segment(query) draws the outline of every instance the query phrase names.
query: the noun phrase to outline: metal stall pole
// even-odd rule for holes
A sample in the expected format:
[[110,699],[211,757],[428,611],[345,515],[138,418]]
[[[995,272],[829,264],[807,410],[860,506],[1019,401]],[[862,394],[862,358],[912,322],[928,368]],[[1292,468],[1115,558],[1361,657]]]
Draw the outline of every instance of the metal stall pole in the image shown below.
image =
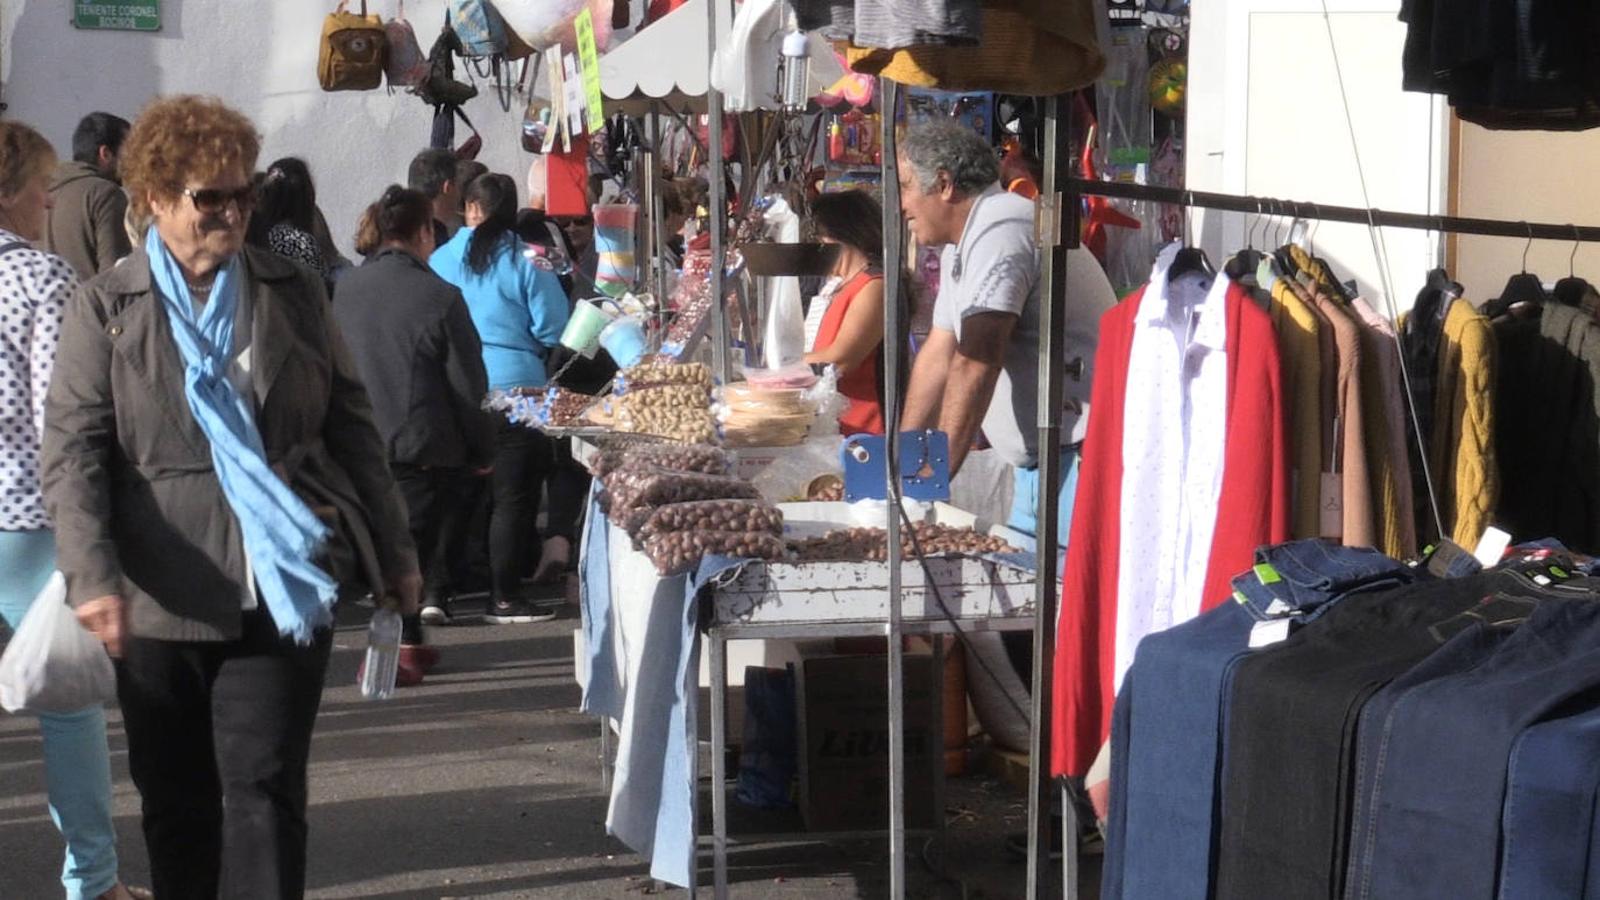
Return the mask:
[[[1057,567],[1059,488],[1063,479],[1059,418],[1063,406],[1065,304],[1073,300],[1066,296],[1068,246],[1076,243],[1071,234],[1062,234],[1064,212],[1074,232],[1077,217],[1062,208],[1061,190],[1070,162],[1070,103],[1064,117],[1059,97],[1049,97],[1045,109],[1044,183],[1037,212],[1041,259],[1039,331],[1043,344],[1040,360],[1037,420],[1038,431],[1037,564],[1031,706],[1027,897],[1034,900],[1049,893],[1041,893],[1050,847],[1049,809],[1053,793],[1049,749],[1057,603]],[[1075,850],[1076,832],[1066,830],[1070,818],[1063,809],[1063,853],[1071,842]],[[1068,897],[1076,897],[1076,883],[1064,886]]]
[[[724,302],[725,230],[728,222],[724,189],[725,165],[723,157],[723,104],[721,92],[707,83],[708,122],[709,184],[711,264],[710,278],[712,327],[711,331],[713,368],[715,375],[725,383],[730,379],[729,334]],[[713,58],[716,49],[718,22],[718,5],[728,0],[708,0],[708,47]]]
[[649,216],[649,267],[648,290],[659,300],[664,292],[665,278],[663,199],[661,195],[661,135],[659,105],[657,101],[651,101],[649,108],[650,120],[650,151],[645,156],[645,162],[648,167],[644,180],[645,187],[644,204]]
[[889,505],[887,518],[888,570],[888,620],[886,629],[888,657],[890,837],[890,898],[900,900],[906,896],[905,873],[906,830],[905,815],[904,702],[902,628],[902,565],[900,535],[900,486],[895,476],[900,445],[899,434],[900,401],[899,360],[902,349],[902,325],[897,301],[901,272],[902,224],[898,183],[896,127],[897,84],[888,78],[878,79],[882,114],[882,176],[885,297],[884,370],[894,388],[885,391],[886,451],[885,470]]
[[718,629],[714,627],[707,630],[706,638],[711,679],[710,713],[712,778],[710,787],[713,812],[713,895],[716,900],[725,900],[728,896],[727,841],[727,813],[726,730],[728,678],[725,640]]
[[[722,95],[707,80],[707,87],[710,189],[710,247],[712,256],[710,278],[712,327],[711,331],[713,368],[718,377],[726,381],[728,377],[728,332],[725,311],[723,307],[725,252],[723,236],[727,218],[722,186],[723,182],[722,125]],[[719,14],[718,5],[728,0],[707,0],[707,37],[708,59],[714,58],[717,44]],[[691,795],[694,799],[691,820],[695,835],[699,835],[699,751],[697,746],[692,748]],[[695,863],[691,868],[687,895],[692,900],[697,896],[698,880],[698,852],[692,851]],[[713,783],[713,793],[719,787]]]

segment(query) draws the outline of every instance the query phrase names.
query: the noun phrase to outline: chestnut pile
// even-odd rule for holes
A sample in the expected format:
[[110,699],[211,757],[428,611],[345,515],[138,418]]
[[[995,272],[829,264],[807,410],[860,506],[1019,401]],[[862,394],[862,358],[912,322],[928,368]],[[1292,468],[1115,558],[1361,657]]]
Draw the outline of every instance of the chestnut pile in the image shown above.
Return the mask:
[[[830,532],[822,536],[790,541],[789,548],[795,560],[801,562],[840,561],[886,561],[888,557],[888,542],[886,529],[871,527],[851,527]],[[976,555],[991,553],[1014,553],[1019,551],[1000,538],[980,533],[970,528],[960,528],[934,523],[915,523],[912,528],[923,553],[931,556],[941,554]],[[901,537],[902,559],[914,558],[915,549],[910,535],[902,531]]]

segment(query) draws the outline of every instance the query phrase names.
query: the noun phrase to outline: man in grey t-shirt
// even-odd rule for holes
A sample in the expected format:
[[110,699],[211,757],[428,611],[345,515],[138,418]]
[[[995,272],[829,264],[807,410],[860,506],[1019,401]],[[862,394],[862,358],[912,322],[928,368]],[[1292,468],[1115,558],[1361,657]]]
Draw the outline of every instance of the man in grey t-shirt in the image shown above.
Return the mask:
[[[1038,484],[1037,430],[1040,270],[1033,201],[1001,190],[997,155],[978,135],[954,122],[936,121],[912,130],[903,141],[898,162],[902,209],[911,232],[922,245],[943,246],[939,292],[931,331],[913,366],[901,424],[903,431],[936,428],[949,434],[952,475],[960,468],[981,429],[998,455],[1014,467],[1015,487],[1010,526],[1034,534]],[[1083,437],[1099,316],[1116,302],[1109,282],[1092,254],[1080,249],[1070,253],[1066,305],[1067,363],[1082,360],[1082,375],[1068,378],[1060,424],[1071,448]],[[1069,448],[1063,469],[1060,540],[1064,542],[1075,488],[1075,452]]]

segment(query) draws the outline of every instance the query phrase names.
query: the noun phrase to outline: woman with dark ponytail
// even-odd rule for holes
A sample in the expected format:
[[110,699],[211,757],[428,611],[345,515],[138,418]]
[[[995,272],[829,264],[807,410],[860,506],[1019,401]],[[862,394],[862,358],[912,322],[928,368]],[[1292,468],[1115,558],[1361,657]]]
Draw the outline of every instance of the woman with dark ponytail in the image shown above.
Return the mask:
[[[461,289],[483,345],[483,357],[492,390],[545,387],[549,373],[546,364],[566,325],[569,306],[556,273],[527,258],[515,231],[518,206],[515,181],[505,174],[489,173],[474,179],[465,191],[465,226],[431,256],[431,266],[440,276]],[[553,464],[547,439],[530,429],[503,421],[498,424],[493,464],[490,533],[491,600],[485,619],[494,624],[522,623],[554,619],[554,610],[536,608],[525,598],[521,579],[537,540],[535,521],[544,469]],[[448,618],[448,608],[429,606],[430,617]]]
[[[370,394],[375,422],[388,452],[389,466],[402,493],[425,584],[437,581],[443,546],[450,542],[448,521],[474,473],[488,466],[493,454],[493,425],[480,405],[488,387],[479,339],[461,292],[432,272],[426,262],[434,249],[431,203],[422,193],[392,185],[360,218],[355,245],[366,261],[338,281],[333,309],[357,369]],[[404,618],[400,681],[414,685],[437,658],[435,651],[424,646],[420,615]]]

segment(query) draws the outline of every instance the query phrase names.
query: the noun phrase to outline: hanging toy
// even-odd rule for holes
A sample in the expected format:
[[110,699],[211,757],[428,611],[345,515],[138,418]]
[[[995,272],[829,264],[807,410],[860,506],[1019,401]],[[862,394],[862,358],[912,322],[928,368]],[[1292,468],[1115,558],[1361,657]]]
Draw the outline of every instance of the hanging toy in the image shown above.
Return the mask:
[[1156,63],[1149,72],[1149,97],[1153,109],[1170,117],[1177,118],[1183,115],[1185,100],[1187,76],[1185,62],[1176,58],[1167,58]]
[[[511,30],[534,50],[541,52],[558,44],[569,53],[577,46],[574,24],[579,14],[587,8],[592,14],[597,50],[604,54],[611,37],[613,0],[494,0],[494,6]],[[615,0],[625,5],[626,0]]]
[[635,243],[635,226],[639,210],[638,204],[598,204],[593,209],[595,247],[598,259],[595,283],[597,288],[609,297],[618,298],[630,290],[637,276],[637,268],[634,251]]

